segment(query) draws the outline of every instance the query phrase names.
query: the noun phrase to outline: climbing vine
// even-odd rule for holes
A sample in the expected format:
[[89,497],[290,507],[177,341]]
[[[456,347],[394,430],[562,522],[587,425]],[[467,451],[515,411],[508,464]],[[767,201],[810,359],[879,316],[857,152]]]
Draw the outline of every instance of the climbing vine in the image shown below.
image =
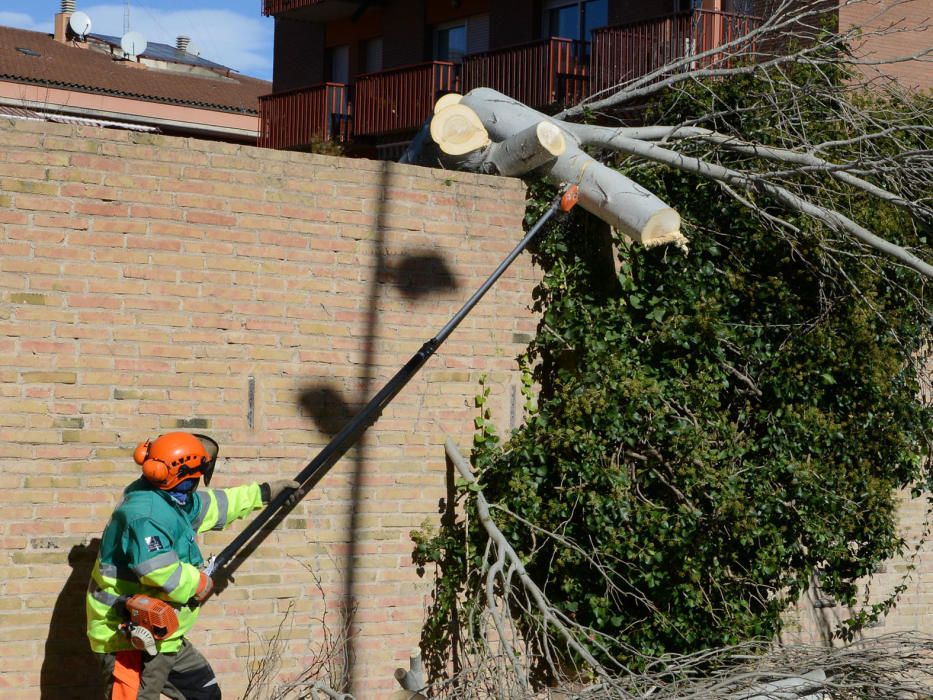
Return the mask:
[[[781,629],[782,615],[820,570],[822,590],[844,606],[857,606],[858,583],[906,547],[896,523],[899,491],[919,498],[931,493],[930,453],[933,413],[920,385],[930,366],[931,316],[927,290],[920,276],[873,255],[811,222],[776,210],[765,200],[750,210],[713,183],[685,173],[622,159],[614,165],[678,208],[690,237],[690,252],[639,247],[582,213],[549,230],[533,253],[544,274],[533,301],[541,319],[536,337],[521,360],[540,387],[536,408],[505,442],[489,433],[490,417],[480,402],[472,460],[486,498],[494,506],[498,525],[548,599],[568,619],[619,642],[593,650],[632,666],[649,657],[774,637]],[[753,75],[684,89],[652,108],[668,123],[689,121],[724,132],[722,121],[741,119],[743,129],[762,144],[777,140],[767,115],[754,106],[763,78]],[[476,525],[467,489],[460,490],[464,518],[452,517],[443,532],[417,535],[416,561],[440,565],[439,612],[453,609],[469,588],[468,567],[480,567],[484,533]],[[858,215],[908,249],[929,246],[929,225],[853,192],[826,205]],[[797,102],[810,139],[843,144],[849,135],[845,123],[822,119],[819,100]],[[885,602],[859,609],[836,634],[847,639],[898,602],[896,590]],[[554,192],[538,183],[527,216],[533,221]],[[896,132],[877,138],[873,148],[903,149]],[[896,126],[897,104],[884,103],[872,109]],[[807,67],[783,77],[806,86]]]

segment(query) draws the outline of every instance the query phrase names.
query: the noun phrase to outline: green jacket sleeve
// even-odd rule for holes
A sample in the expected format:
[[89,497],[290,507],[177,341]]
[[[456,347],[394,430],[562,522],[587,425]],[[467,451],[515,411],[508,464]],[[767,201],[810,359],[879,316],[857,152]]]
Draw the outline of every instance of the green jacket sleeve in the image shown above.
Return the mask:
[[245,485],[224,489],[209,489],[199,490],[196,494],[199,499],[199,509],[192,526],[199,533],[211,530],[222,530],[233,521],[244,517],[253,511],[263,506],[260,487],[257,482]]

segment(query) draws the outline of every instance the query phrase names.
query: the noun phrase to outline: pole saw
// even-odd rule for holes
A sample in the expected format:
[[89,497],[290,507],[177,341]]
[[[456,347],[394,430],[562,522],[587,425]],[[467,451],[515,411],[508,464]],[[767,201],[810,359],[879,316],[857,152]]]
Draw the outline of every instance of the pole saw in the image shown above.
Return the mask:
[[[569,185],[559,194],[516,246],[439,332],[424,344],[364,407],[350,420],[294,479],[306,494],[352,446],[363,432],[377,420],[383,410],[407,384],[476,305],[516,258],[530,243],[549,219],[557,212],[569,212],[578,201],[577,185]],[[281,521],[297,502],[285,505],[295,491],[286,489],[268,504],[244,529],[236,538],[217,555],[210,557],[204,570],[208,576],[229,579],[239,565]]]

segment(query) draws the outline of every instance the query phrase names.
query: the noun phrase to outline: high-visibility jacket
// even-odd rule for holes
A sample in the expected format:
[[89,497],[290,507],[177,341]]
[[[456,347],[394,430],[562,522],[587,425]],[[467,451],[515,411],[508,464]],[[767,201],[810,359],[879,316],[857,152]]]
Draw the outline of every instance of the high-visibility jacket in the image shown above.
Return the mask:
[[200,489],[190,494],[186,504],[181,506],[166,492],[152,486],[143,477],[125,488],[122,501],[114,511],[102,534],[99,555],[93,568],[86,599],[87,631],[92,651],[102,653],[132,649],[131,644],[118,627],[125,621],[123,601],[138,592],[176,604],[179,623],[178,631],[156,644],[161,652],[175,652],[181,647],[183,636],[194,626],[200,608],[185,605],[196,592],[200,578],[200,567],[204,560],[195,538],[197,533],[219,529],[263,506],[260,486],[255,483],[227,489]]

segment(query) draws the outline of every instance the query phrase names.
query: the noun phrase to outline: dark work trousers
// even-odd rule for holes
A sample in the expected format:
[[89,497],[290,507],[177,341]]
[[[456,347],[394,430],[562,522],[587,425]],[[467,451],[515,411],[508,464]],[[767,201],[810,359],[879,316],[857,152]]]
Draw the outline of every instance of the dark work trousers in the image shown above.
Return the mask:
[[[221,691],[211,666],[202,654],[188,641],[184,639],[183,646],[175,653],[161,653],[151,657],[143,653],[143,663],[138,700],[158,700],[163,695],[175,700],[221,700]],[[99,661],[105,684],[104,700],[111,700],[115,654],[96,654]]]

